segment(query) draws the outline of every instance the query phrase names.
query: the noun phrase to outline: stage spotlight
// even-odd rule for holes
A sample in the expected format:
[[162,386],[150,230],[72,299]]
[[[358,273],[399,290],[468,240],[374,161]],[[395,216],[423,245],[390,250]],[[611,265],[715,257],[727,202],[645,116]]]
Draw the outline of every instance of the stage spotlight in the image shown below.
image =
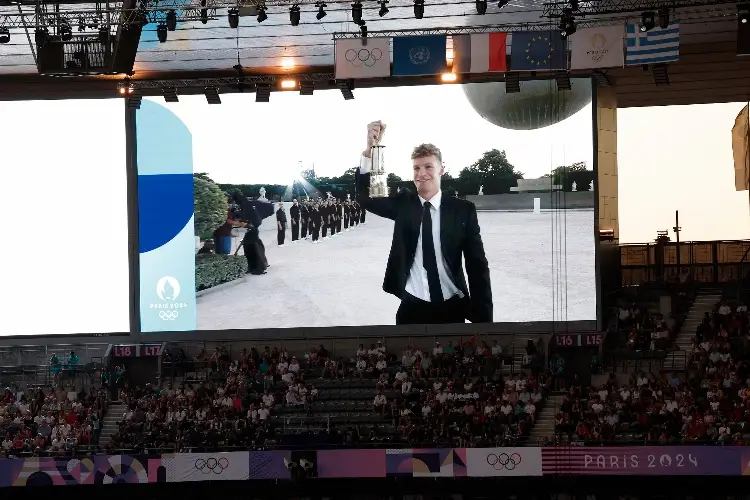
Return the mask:
[[[360,26],[360,34],[361,38],[366,39],[368,35],[368,29],[366,23],[362,23]],[[365,41],[363,41],[363,46],[365,43]]]
[[318,8],[318,12],[316,15],[316,19],[320,21],[324,18],[327,14],[324,9],[328,6],[323,2],[318,2],[317,1],[316,6]]
[[164,43],[167,41],[168,33],[167,26],[164,24],[160,24],[157,28],[157,37],[160,43]]
[[355,3],[351,4],[351,14],[353,22],[360,25],[363,23],[362,16],[363,12],[362,5],[359,0],[356,0]]
[[458,78],[457,74],[450,72],[452,73],[442,73],[440,79],[441,77],[441,82],[446,83],[453,83],[457,82]]
[[6,27],[0,27],[0,44],[5,44],[9,43],[10,39],[10,32],[8,28]]
[[642,12],[640,31],[642,32],[646,32],[654,28],[656,24],[655,17],[655,13],[652,11]]
[[63,22],[59,27],[59,31],[60,37],[62,41],[70,41],[73,35],[71,26],[65,22]]
[[476,0],[476,11],[479,15],[483,15],[486,14],[487,8],[487,0]]
[[179,100],[178,96],[174,87],[164,87],[162,91],[165,102],[175,103],[180,101]]
[[740,24],[745,25],[750,24],[750,4],[746,3],[741,3],[737,5],[738,11],[738,20]]
[[382,0],[380,3],[381,6],[379,12],[379,17],[383,17],[388,14],[389,10],[387,6],[388,2],[388,0]]
[[266,13],[265,8],[258,7],[258,9],[257,22],[260,23],[264,22],[268,17]]
[[109,29],[106,27],[101,27],[99,30],[98,34],[98,38],[99,42],[103,44],[107,44],[109,42],[110,34]]
[[300,22],[300,9],[299,5],[295,4],[290,9],[290,22],[292,26],[298,26]]
[[670,9],[667,7],[661,7],[658,12],[659,24],[660,28],[665,29],[669,28],[670,18]]
[[579,9],[579,1],[577,0],[570,0],[570,7],[572,11],[578,11]]
[[422,19],[424,15],[424,0],[414,0],[414,15],[416,19]]
[[564,9],[560,22],[559,27],[561,35],[564,39],[568,37],[576,32],[576,26],[574,18],[571,11],[568,9]]
[[206,98],[208,104],[214,105],[215,104],[221,104],[220,96],[216,87],[206,87],[204,90],[204,94]]
[[238,28],[239,24],[239,10],[235,8],[233,8],[228,10],[228,23],[230,27],[230,28],[234,29]]
[[41,47],[45,46],[49,41],[49,32],[47,28],[41,27],[43,28],[38,28],[35,32],[35,41],[37,45]]
[[170,31],[174,31],[176,30],[177,20],[177,16],[175,10],[171,10],[167,12],[166,17],[166,26],[169,32]]

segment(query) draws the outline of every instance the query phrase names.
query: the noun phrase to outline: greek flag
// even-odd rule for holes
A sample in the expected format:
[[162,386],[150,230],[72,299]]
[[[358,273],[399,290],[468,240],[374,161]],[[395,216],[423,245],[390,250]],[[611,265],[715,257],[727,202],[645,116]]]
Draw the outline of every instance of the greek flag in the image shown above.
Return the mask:
[[646,32],[642,32],[639,25],[628,23],[626,31],[626,65],[636,65],[662,63],[678,61],[680,40],[679,27],[679,21],[673,21],[665,28],[656,27]]

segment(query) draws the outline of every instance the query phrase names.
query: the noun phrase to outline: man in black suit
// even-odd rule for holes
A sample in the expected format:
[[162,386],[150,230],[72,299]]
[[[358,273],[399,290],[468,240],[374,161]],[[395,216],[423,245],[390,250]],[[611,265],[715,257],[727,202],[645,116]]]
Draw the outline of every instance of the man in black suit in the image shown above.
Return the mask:
[[290,209],[291,225],[292,239],[293,242],[299,240],[300,226],[300,208],[296,199],[294,199],[292,205]]
[[[381,139],[386,126],[378,120],[367,126],[367,146],[361,158],[358,180],[361,205],[372,213],[394,221],[393,238],[383,286],[383,290],[400,298],[401,302],[396,317],[396,324],[436,324],[493,321],[493,308],[489,268],[482,242],[476,209],[473,203],[446,196],[441,191],[441,177],[444,173],[441,150],[431,144],[421,144],[412,152],[413,176],[417,194],[404,190],[395,196],[380,198],[369,198],[369,172],[372,167],[371,150]],[[462,256],[466,263],[467,284],[462,263]]]

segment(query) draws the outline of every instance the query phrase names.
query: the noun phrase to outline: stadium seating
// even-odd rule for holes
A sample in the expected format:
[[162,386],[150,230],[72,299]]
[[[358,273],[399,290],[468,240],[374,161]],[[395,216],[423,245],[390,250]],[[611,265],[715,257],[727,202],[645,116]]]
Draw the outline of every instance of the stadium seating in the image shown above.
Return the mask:
[[582,442],[588,444],[637,441],[658,444],[697,443],[743,444],[750,438],[749,406],[750,388],[749,382],[748,319],[747,307],[741,303],[722,301],[704,319],[697,329],[687,373],[680,375],[674,373],[664,374],[635,373],[626,382],[613,373],[601,386],[584,388],[572,385],[556,416],[556,431],[559,442]]

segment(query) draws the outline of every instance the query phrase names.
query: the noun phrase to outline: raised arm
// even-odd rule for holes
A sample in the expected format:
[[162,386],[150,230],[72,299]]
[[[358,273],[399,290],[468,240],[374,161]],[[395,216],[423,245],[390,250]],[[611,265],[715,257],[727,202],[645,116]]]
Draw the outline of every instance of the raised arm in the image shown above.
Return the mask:
[[493,303],[489,268],[484,249],[477,217],[476,207],[471,203],[469,210],[466,233],[463,245],[463,249],[471,301],[471,313],[469,319],[473,323],[493,321]]
[[380,121],[374,121],[367,125],[367,148],[363,151],[360,161],[359,169],[356,176],[357,190],[357,200],[363,208],[379,216],[390,219],[395,220],[397,211],[395,199],[390,197],[384,198],[370,198],[370,172],[372,169],[372,157],[371,153],[373,146],[379,143],[387,126]]

